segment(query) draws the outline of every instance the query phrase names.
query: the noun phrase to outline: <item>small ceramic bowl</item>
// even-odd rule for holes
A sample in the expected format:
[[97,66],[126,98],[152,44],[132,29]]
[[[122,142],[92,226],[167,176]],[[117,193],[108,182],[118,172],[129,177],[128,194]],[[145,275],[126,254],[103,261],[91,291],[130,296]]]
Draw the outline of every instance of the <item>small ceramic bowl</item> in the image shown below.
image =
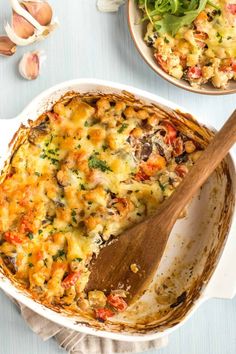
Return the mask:
[[128,0],[127,6],[128,8],[128,22],[131,35],[136,46],[139,52],[148,65],[160,76],[171,83],[181,88],[192,92],[210,95],[223,95],[236,93],[236,81],[231,80],[228,85],[226,89],[220,89],[216,88],[210,83],[205,84],[198,88],[193,87],[186,81],[181,79],[177,79],[171,76],[167,73],[162,70],[158,65],[154,57],[152,48],[147,46],[144,40],[144,36],[146,31],[147,22],[141,22],[142,13],[138,8],[136,0]]

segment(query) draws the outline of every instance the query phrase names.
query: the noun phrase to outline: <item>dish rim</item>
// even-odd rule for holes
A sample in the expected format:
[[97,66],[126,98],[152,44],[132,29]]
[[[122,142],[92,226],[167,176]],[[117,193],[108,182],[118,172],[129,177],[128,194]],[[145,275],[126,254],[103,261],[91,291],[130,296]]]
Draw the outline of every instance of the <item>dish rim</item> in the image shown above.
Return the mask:
[[149,60],[147,55],[145,55],[141,49],[135,36],[135,24],[132,23],[131,16],[131,8],[132,2],[135,0],[128,0],[126,6],[127,20],[130,34],[133,41],[137,50],[148,66],[158,75],[162,78],[175,86],[193,93],[196,93],[204,95],[219,96],[225,95],[236,94],[236,80],[235,83],[235,88],[231,89],[207,89],[195,88],[191,86],[188,82],[181,79],[177,79],[166,73],[157,65],[159,64],[154,64]]
[[[209,293],[205,295],[205,291],[209,286],[214,275],[221,260],[232,230],[233,226],[236,227],[235,209],[232,217],[230,229],[226,237],[226,241],[212,275],[202,293],[192,306],[192,308],[180,323],[162,332],[157,332],[150,334],[141,335],[129,333],[116,333],[106,330],[98,330],[93,327],[89,327],[82,324],[78,324],[68,316],[61,313],[59,314],[27,296],[24,292],[18,290],[10,280],[6,276],[0,275],[0,288],[4,290],[9,294],[40,315],[56,323],[61,325],[83,333],[111,339],[127,341],[141,341],[152,340],[166,336],[185,323],[201,304],[205,301],[210,298]],[[103,88],[109,90],[127,91],[144,100],[149,100],[157,103],[162,104],[174,109],[178,109],[184,112],[188,112],[188,110],[170,101],[152,93],[129,86],[108,81],[93,79],[76,79],[58,84],[44,91],[33,99],[20,114],[13,120],[16,124],[15,131],[17,130],[17,124],[23,121],[23,118],[29,114],[41,103],[41,107],[44,99],[47,99],[50,103],[56,101],[51,96],[57,94],[61,95],[64,93],[72,90],[76,90],[75,86],[84,85],[91,85],[90,92],[101,92]],[[231,151],[230,156],[234,168],[235,170],[236,159],[234,153]],[[197,121],[211,128],[208,124],[201,119]],[[9,283],[10,288],[7,287]]]

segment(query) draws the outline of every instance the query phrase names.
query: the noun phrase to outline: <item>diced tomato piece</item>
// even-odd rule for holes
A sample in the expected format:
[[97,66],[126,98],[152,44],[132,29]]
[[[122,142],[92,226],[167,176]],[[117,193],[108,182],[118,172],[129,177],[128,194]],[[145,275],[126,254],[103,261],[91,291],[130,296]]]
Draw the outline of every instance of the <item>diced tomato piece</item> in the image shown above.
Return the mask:
[[149,176],[145,174],[143,170],[141,169],[139,169],[139,170],[134,177],[135,180],[138,181],[144,181],[149,179]]
[[236,60],[233,60],[232,63],[232,68],[233,72],[235,72],[236,74]]
[[66,289],[68,289],[74,285],[75,285],[75,284],[79,278],[81,274],[80,272],[71,272],[70,274],[66,276],[66,277],[62,282],[62,286]]
[[185,177],[188,172],[188,169],[185,165],[181,164],[179,165],[177,165],[175,169],[175,171],[178,175],[178,176],[182,178]]
[[223,59],[221,64],[220,66],[220,70],[226,72],[232,72],[230,71],[236,72],[236,60],[234,60],[230,58],[225,58],[227,59]]
[[197,66],[193,66],[195,67],[189,67],[187,74],[188,79],[192,80],[193,79],[199,79],[202,75],[202,69],[199,67]]
[[232,59],[228,58],[223,60],[222,61],[222,62],[220,66],[220,71],[226,72],[230,72],[232,69]]
[[121,312],[125,311],[128,306],[125,300],[121,297],[115,294],[110,294],[107,298],[107,302],[119,312]]
[[5,231],[4,237],[6,241],[15,245],[18,245],[22,243],[23,241],[22,239],[17,232],[11,231],[7,231],[6,233]]
[[154,56],[156,60],[159,65],[164,71],[168,73],[168,68],[167,61],[163,60],[163,59],[162,55],[161,55],[157,53],[155,53]]
[[110,317],[114,316],[116,314],[113,311],[107,308],[98,308],[100,309],[95,309],[95,313],[96,319],[100,320],[101,321],[105,321]]
[[199,31],[195,33],[194,36],[195,39],[199,47],[203,48],[207,45],[206,44],[205,42],[208,37],[208,34],[204,32],[200,31]]
[[42,251],[38,251],[36,254],[36,259],[39,261],[43,259],[43,252]]
[[53,112],[48,112],[47,115],[49,117],[50,121],[55,123],[59,123],[61,122],[61,118],[57,113]]
[[166,141],[168,144],[172,144],[176,138],[177,134],[177,132],[175,128],[174,129],[173,125],[168,122],[164,122],[163,124],[167,130]]
[[32,232],[33,231],[31,222],[29,222],[29,221],[24,215],[21,220],[19,229],[20,233]]
[[227,4],[226,8],[228,9],[231,14],[236,15],[236,4]]

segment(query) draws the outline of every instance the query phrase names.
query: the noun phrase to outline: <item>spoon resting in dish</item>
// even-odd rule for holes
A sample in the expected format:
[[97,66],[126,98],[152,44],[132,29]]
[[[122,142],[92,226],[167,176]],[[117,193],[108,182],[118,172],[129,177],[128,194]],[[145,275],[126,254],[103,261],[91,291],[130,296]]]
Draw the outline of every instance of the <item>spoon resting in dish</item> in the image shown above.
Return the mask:
[[144,221],[128,229],[117,238],[113,240],[103,247],[96,259],[92,261],[90,269],[91,273],[86,289],[88,291],[96,289],[109,293],[111,290],[122,289],[127,292],[126,302],[130,304],[137,300],[146,290],[151,282],[161,260],[172,229],[181,212],[223,159],[236,141],[236,110],[234,112],[210,143],[174,193],[164,202],[153,216],[148,218]]

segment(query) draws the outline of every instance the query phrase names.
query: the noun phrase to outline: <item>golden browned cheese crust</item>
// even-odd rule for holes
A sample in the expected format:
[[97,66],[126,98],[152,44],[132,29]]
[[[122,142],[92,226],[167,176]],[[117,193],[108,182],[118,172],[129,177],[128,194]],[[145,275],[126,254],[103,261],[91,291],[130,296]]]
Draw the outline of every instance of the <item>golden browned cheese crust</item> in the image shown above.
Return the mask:
[[116,293],[107,297],[103,292],[95,291],[85,295],[84,291],[89,275],[88,268],[92,255],[99,252],[99,247],[111,237],[118,235],[126,228],[140,221],[148,215],[152,214],[160,203],[172,193],[200,154],[197,144],[179,132],[170,121],[161,119],[157,113],[152,113],[146,109],[138,109],[121,99],[113,99],[109,97],[84,99],[80,96],[76,96],[69,100],[61,101],[54,105],[52,111],[46,113],[29,130],[25,139],[13,154],[6,177],[0,185],[0,253],[3,261],[16,281],[42,302],[68,308],[74,311],[82,310],[95,315],[98,319],[105,320],[117,311],[123,311],[125,307],[125,293]]

